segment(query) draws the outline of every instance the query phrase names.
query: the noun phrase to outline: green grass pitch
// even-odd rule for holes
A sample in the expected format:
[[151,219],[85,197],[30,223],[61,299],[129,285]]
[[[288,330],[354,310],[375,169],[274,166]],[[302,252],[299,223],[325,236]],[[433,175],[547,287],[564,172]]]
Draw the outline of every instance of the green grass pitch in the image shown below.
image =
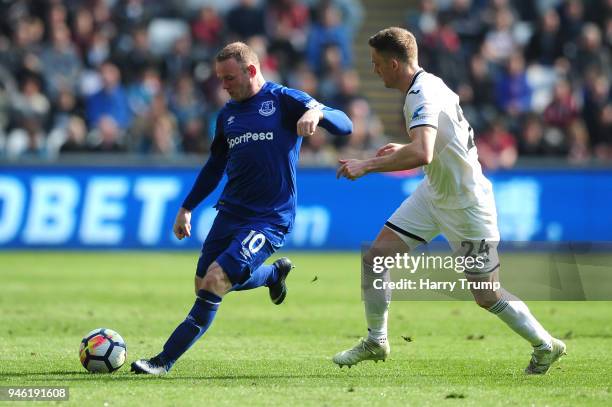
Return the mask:
[[[81,406],[293,405],[297,406],[416,405],[446,406],[467,405],[530,405],[543,406],[612,405],[612,308],[609,302],[529,302],[532,311],[554,335],[565,338],[569,353],[545,377],[526,377],[522,372],[529,359],[530,347],[494,317],[470,302],[393,302],[390,321],[391,358],[384,363],[365,362],[351,369],[334,367],[330,359],[334,353],[354,344],[365,331],[359,288],[359,253],[289,253],[297,267],[288,279],[289,293],[285,305],[272,306],[265,288],[227,295],[210,330],[175,366],[171,374],[161,378],[130,375],[129,362],[156,353],[175,326],[182,321],[193,302],[193,276],[197,253],[78,253],[0,252],[0,386],[70,386],[70,400],[61,404]],[[78,349],[81,337],[96,326],[116,329],[128,343],[128,363],[112,375],[89,375],[79,364]]]

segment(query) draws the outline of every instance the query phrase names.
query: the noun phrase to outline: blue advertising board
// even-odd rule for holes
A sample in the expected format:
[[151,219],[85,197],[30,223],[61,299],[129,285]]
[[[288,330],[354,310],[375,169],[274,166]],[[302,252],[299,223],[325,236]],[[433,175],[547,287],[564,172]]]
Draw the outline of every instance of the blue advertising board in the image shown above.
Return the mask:
[[[222,185],[198,207],[193,216],[193,238],[180,241],[174,239],[171,229],[176,211],[190,188],[198,170],[194,168],[108,167],[38,167],[4,166],[0,171],[0,250],[24,248],[99,249],[161,249],[196,248],[201,245],[216,213],[212,207],[221,190]],[[540,170],[499,172],[488,176],[494,184],[500,231],[503,240],[526,241],[555,241],[559,240],[612,241],[612,217],[609,213],[612,200],[612,170]],[[357,250],[363,242],[373,240],[384,221],[416,187],[422,175],[372,174],[354,182],[336,179],[334,169],[299,169],[298,174],[298,210],[294,229],[287,241],[286,248],[317,250]]]

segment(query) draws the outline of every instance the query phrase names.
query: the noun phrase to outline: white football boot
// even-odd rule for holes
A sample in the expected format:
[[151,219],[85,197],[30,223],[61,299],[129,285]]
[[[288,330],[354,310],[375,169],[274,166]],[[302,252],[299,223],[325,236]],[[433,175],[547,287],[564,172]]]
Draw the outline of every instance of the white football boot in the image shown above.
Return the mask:
[[350,368],[353,365],[365,360],[372,360],[376,362],[380,360],[385,361],[388,357],[390,353],[390,347],[387,340],[383,346],[377,342],[361,338],[358,344],[352,348],[341,352],[335,355],[332,360],[336,364],[341,368],[346,365]]
[[566,347],[565,343],[558,339],[554,338],[552,340],[552,348],[549,350],[534,350],[529,364],[525,369],[525,374],[541,375],[546,374],[552,364],[566,354]]

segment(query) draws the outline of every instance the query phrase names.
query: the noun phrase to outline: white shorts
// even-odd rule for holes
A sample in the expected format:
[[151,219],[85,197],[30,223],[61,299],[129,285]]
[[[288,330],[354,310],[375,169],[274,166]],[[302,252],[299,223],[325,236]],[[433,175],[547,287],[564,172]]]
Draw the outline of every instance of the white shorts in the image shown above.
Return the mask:
[[479,255],[486,257],[486,268],[470,271],[474,273],[488,273],[500,267],[496,248],[500,239],[494,198],[492,194],[485,201],[469,207],[460,209],[443,209],[434,206],[429,196],[428,186],[422,182],[412,195],[408,197],[386,222],[385,226],[392,230],[408,245],[411,250],[420,245],[429,242],[441,233],[445,237],[455,254],[469,257]]

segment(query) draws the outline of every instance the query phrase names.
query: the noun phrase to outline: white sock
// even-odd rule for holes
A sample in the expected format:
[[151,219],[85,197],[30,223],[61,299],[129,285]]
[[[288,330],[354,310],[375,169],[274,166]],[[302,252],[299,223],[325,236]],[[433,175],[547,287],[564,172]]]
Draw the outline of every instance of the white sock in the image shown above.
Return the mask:
[[387,340],[387,327],[388,311],[391,298],[390,290],[380,290],[374,289],[373,284],[374,280],[381,279],[385,281],[389,281],[389,272],[375,273],[372,270],[372,266],[364,263],[362,273],[362,294],[365,306],[365,313],[368,329],[368,340],[377,342],[383,345]]
[[517,299],[509,301],[503,297],[499,301],[487,310],[496,315],[503,321],[513,330],[525,339],[530,342],[533,347],[539,350],[552,348],[552,337],[530,312],[526,304],[522,301]]

